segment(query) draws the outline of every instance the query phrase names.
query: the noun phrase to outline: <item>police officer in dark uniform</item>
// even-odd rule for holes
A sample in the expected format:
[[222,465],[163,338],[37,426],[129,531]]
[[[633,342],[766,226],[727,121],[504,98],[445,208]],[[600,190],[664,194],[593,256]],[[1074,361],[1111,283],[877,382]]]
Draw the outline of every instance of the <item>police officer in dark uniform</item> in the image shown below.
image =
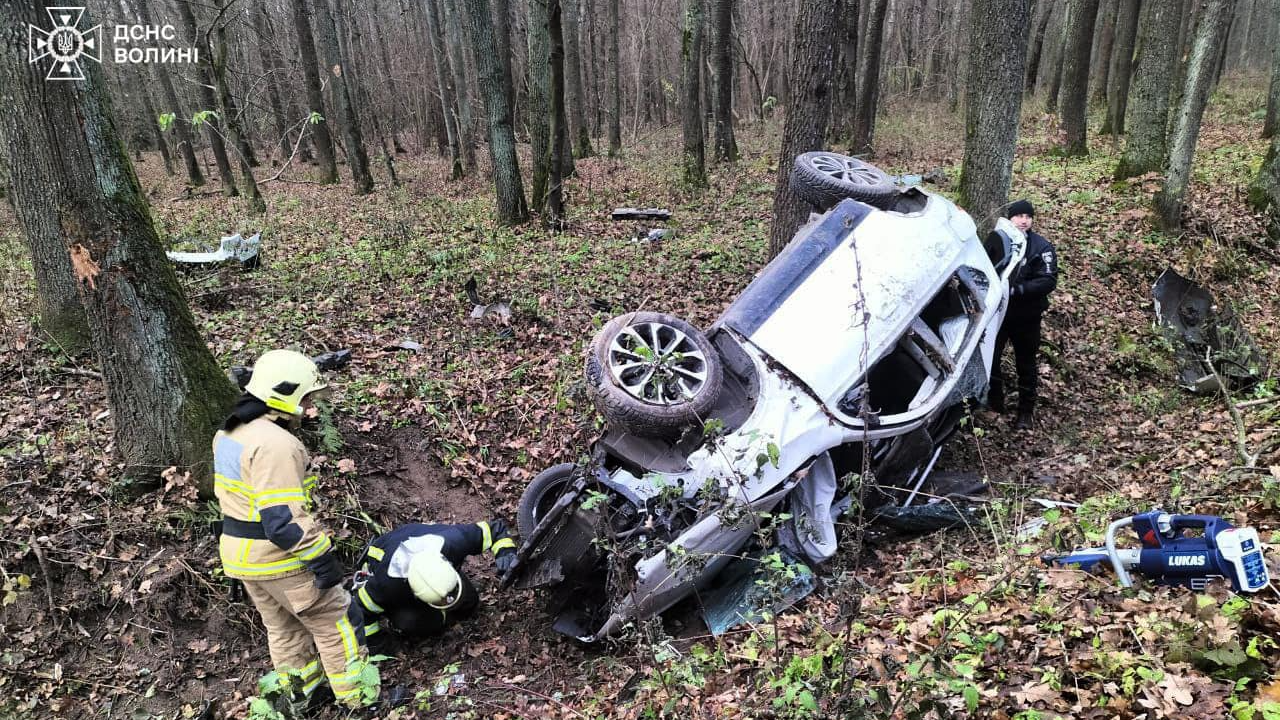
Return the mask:
[[1057,285],[1058,261],[1054,247],[1043,236],[1031,230],[1035,213],[1033,205],[1025,199],[1011,203],[1006,214],[1011,222],[1027,236],[1027,246],[1023,265],[1010,279],[1010,298],[1007,312],[997,337],[990,388],[988,395],[988,406],[997,412],[1005,412],[1005,389],[1000,360],[1007,342],[1012,342],[1017,376],[1018,399],[1015,429],[1028,429],[1032,427],[1037,394],[1037,354],[1041,336],[1041,319],[1049,304],[1049,296]]
[[515,541],[508,536],[506,524],[501,520],[468,524],[407,524],[376,538],[366,549],[359,562],[353,591],[364,612],[366,637],[374,651],[386,651],[394,643],[388,639],[389,627],[412,640],[440,634],[449,624],[469,616],[478,604],[478,593],[460,569],[467,556],[492,552],[498,572],[504,575],[515,562]]

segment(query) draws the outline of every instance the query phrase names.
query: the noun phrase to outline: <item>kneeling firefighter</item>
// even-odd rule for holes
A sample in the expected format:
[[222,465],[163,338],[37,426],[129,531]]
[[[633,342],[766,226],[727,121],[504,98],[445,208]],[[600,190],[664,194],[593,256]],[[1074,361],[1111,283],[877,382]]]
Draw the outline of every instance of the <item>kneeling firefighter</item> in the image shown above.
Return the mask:
[[361,703],[359,678],[365,666],[366,652],[361,609],[341,586],[343,570],[333,553],[332,542],[308,510],[316,477],[306,477],[309,456],[302,442],[294,434],[314,393],[326,387],[313,360],[298,352],[274,349],[259,357],[242,397],[213,440],[216,496],[223,511],[219,547],[225,575],[242,581],[265,626],[272,665],[279,673],[299,676],[303,692],[310,698],[325,676],[336,700],[349,706]]
[[412,640],[439,634],[450,624],[471,614],[478,603],[478,593],[460,569],[467,556],[492,552],[499,574],[505,574],[515,562],[516,546],[502,519],[471,524],[406,524],[378,537],[370,543],[359,563],[354,587],[366,619],[365,633],[376,649],[391,648],[386,625]]

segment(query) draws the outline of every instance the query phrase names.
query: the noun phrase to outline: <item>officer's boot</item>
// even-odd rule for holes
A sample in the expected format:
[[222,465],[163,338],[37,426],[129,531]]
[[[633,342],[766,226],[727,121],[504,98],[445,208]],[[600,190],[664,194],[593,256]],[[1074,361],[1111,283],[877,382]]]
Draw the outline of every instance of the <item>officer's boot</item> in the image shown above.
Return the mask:
[[996,379],[991,382],[987,395],[986,405],[991,410],[997,413],[1002,414],[1006,411],[1003,384],[1000,380]]
[[1035,395],[1023,396],[1026,395],[1025,391],[1019,393],[1019,399],[1017,415],[1014,428],[1017,430],[1028,430],[1033,427],[1034,415]]

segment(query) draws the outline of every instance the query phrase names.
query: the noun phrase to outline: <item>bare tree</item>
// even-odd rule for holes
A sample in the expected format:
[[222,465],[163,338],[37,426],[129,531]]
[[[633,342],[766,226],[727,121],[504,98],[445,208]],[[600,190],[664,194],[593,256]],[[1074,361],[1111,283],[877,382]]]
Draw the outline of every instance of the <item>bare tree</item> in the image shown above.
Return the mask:
[[327,70],[330,75],[329,82],[332,105],[343,134],[348,164],[352,177],[354,192],[360,196],[372,192],[373,182],[369,167],[358,110],[346,69],[348,65],[341,51],[338,28],[328,0],[312,0],[315,6],[316,26],[320,37]]
[[565,46],[565,67],[567,82],[567,98],[569,103],[571,120],[570,127],[573,140],[573,152],[577,157],[584,158],[595,154],[591,145],[590,132],[586,122],[585,101],[585,89],[583,83],[579,35],[581,14],[580,9],[581,0],[564,0],[562,9]]
[[733,34],[734,0],[711,0],[710,24],[710,56],[712,95],[712,111],[714,132],[713,147],[713,157],[719,161],[736,161],[739,156],[734,130],[733,105],[733,91],[734,83],[733,60],[730,46]]
[[566,117],[563,22],[561,0],[547,0],[549,39],[549,59],[551,79],[550,106],[550,182],[545,223],[548,228],[558,231],[563,229],[565,214],[563,198],[563,183],[565,175],[565,157],[567,153],[568,138]]
[[294,26],[299,46],[309,117],[316,118],[318,122],[308,123],[319,169],[319,182],[324,183],[338,182],[335,147],[325,109],[314,37],[311,28],[306,0],[288,0],[292,11]]
[[1006,202],[1011,180],[1025,76],[1027,32],[1031,19],[1028,0],[975,0],[971,8],[970,45],[985,51],[971,53],[968,67],[965,118],[965,150],[960,179],[960,201],[977,221],[983,233],[990,229]]
[[450,178],[456,180],[464,176],[458,113],[456,107],[456,97],[453,91],[453,76],[449,66],[450,62],[448,54],[444,46],[440,15],[439,0],[425,2],[424,12],[428,26],[429,42],[434,63],[436,80],[443,113],[451,164]]
[[1196,28],[1191,53],[1188,59],[1184,91],[1172,122],[1165,168],[1165,179],[1162,189],[1155,196],[1156,221],[1165,230],[1178,230],[1181,225],[1181,214],[1204,109],[1207,104],[1214,80],[1219,54],[1226,41],[1236,0],[1209,0],[1202,9],[1202,15]]
[[1267,138],[1280,134],[1280,87],[1280,0],[1271,0],[1270,9],[1270,25],[1273,31],[1273,37],[1271,43],[1271,74],[1262,137]]
[[1161,2],[1150,0],[1142,4],[1139,23],[1138,71],[1130,91],[1130,106],[1127,121],[1127,143],[1115,172],[1117,178],[1122,179],[1161,169],[1165,158],[1166,138],[1166,125],[1169,112],[1169,101],[1178,58],[1178,46],[1168,40],[1177,36],[1180,19],[1180,4],[1176,2]]
[[608,66],[606,70],[606,93],[608,108],[606,125],[609,157],[617,157],[621,152],[621,107],[620,84],[619,21],[619,0],[605,0],[608,11],[606,26],[606,57]]
[[1033,26],[1034,30],[1030,39],[1029,56],[1026,63],[1024,87],[1026,92],[1033,92],[1037,84],[1045,40],[1047,26],[1055,8],[1054,0],[1041,0],[1038,4],[1038,19]]
[[231,197],[239,195],[234,175],[217,118],[209,114],[217,111],[219,105],[212,82],[207,47],[190,4],[184,1],[178,1],[177,6],[192,45],[207,50],[200,54],[200,61],[196,66],[196,86],[200,117],[199,124],[203,125],[212,151],[222,184],[224,195]]
[[13,205],[28,243],[69,257],[63,272],[77,286],[107,392],[116,449],[125,465],[125,477],[155,481],[163,469],[176,465],[210,482],[211,438],[234,398],[234,390],[200,337],[173,268],[162,250],[143,194],[113,122],[100,65],[83,62],[84,81],[46,83],[40,63],[27,63],[25,26],[45,22],[43,1],[11,0],[0,5],[0,87],[4,87],[8,112],[0,113],[0,134],[12,157],[24,158],[12,168]]
[[241,174],[240,192],[244,199],[251,214],[259,215],[266,212],[266,204],[259,190],[252,168],[251,158],[244,153],[249,145],[242,132],[239,116],[232,100],[230,87],[227,77],[228,49],[226,27],[228,20],[225,15],[228,0],[214,0],[214,5],[219,14],[214,30],[216,38],[211,47],[205,46],[210,52],[210,66],[217,92],[218,106],[223,118],[223,124],[232,147],[237,149],[238,158]]
[[1070,21],[1067,34],[1066,59],[1064,70],[1061,103],[1061,114],[1065,135],[1064,154],[1068,156],[1082,156],[1088,153],[1087,139],[1088,80],[1091,48],[1095,22],[1098,12],[1099,0],[1071,0]]
[[792,100],[787,110],[778,162],[773,205],[773,222],[770,233],[770,257],[776,255],[788,242],[809,211],[805,203],[790,190],[789,178],[792,161],[798,154],[823,148],[830,115],[832,90],[834,86],[834,60],[837,41],[837,18],[841,8],[841,0],[808,0],[800,5],[794,25],[789,83],[792,88]]
[[1089,74],[1091,102],[1101,103],[1106,101],[1112,55],[1116,36],[1117,13],[1122,0],[1101,0],[1097,15],[1098,19],[1095,23],[1095,35],[1091,57],[1091,67]]
[[888,0],[868,0],[868,19],[861,43],[857,97],[850,146],[851,154],[859,155],[873,153],[874,131],[879,93],[883,38]]
[[551,158],[550,111],[551,100],[550,33],[547,0],[527,0],[528,14],[527,41],[528,49],[528,114],[527,123],[530,137],[532,161],[531,190],[531,206],[540,211],[546,207]]
[[1133,64],[1140,0],[1119,0],[1114,43],[1111,60],[1107,92],[1107,114],[1100,132],[1104,134],[1122,135],[1125,131],[1125,117]]
[[700,80],[703,26],[702,0],[684,0],[684,6],[681,47],[681,108],[683,140],[682,181],[688,186],[699,188],[707,187]]

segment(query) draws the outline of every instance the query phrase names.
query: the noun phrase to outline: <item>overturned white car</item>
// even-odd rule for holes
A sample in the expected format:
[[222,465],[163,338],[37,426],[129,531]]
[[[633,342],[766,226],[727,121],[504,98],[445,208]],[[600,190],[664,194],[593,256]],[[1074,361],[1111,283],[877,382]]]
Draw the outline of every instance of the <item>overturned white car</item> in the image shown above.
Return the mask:
[[601,329],[590,349],[585,371],[607,425],[586,466],[568,464],[549,468],[532,481],[521,499],[518,523],[523,542],[508,582],[550,589],[557,630],[586,641],[600,640],[629,622],[658,614],[705,585],[753,542],[772,534],[811,562],[822,562],[837,549],[833,517],[846,504],[836,478],[868,470],[887,501],[895,488],[919,488],[965,412],[965,402],[986,396],[996,336],[1007,305],[1008,279],[1021,261],[1025,238],[1007,220],[1000,220],[986,250],[969,216],[943,197],[914,188],[898,189],[884,173],[855,159],[830,153],[808,153],[796,159],[792,188],[820,211],[704,334],[678,318],[651,311],[618,316]]

